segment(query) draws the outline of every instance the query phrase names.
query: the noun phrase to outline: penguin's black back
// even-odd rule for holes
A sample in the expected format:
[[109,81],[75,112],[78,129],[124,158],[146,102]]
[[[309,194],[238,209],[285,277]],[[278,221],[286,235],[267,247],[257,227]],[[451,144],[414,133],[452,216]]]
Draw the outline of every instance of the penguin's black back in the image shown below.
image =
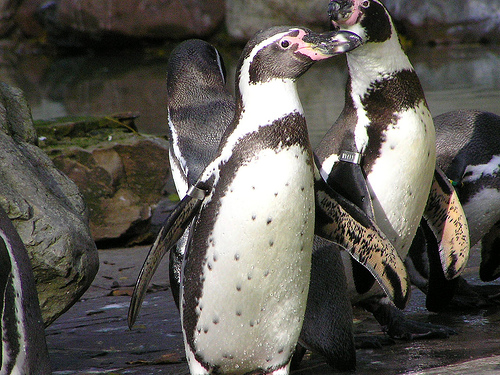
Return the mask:
[[[212,160],[220,142],[222,135],[232,120],[234,113],[234,99],[225,86],[225,69],[223,61],[217,50],[210,44],[201,40],[194,39],[183,42],[172,51],[167,68],[167,98],[169,114],[169,130],[171,142],[175,142],[187,165],[187,177],[190,184],[195,182],[208,163]],[[171,134],[174,129],[176,134]]]
[[445,113],[434,118],[434,122],[436,130],[437,163],[450,179],[458,181],[462,178],[466,167],[470,165],[487,164],[490,160],[492,155],[500,154],[500,116],[493,113],[475,110],[458,110]]

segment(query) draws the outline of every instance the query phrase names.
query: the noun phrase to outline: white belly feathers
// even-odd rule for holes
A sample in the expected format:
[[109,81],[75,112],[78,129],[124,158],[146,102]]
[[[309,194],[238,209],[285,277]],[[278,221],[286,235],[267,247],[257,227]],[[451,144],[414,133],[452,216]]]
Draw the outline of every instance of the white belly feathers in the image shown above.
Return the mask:
[[[221,361],[214,364],[222,370],[234,368],[235,360],[241,370],[255,366],[255,360],[267,357],[269,362],[262,363],[263,368],[284,363],[294,349],[294,344],[298,338],[306,304],[314,227],[315,204],[312,168],[307,151],[297,145],[277,151],[265,149],[240,167],[222,199],[212,235],[208,240],[208,249],[202,275],[204,281],[198,309],[199,317],[194,339],[197,352],[207,361]],[[225,337],[224,342],[214,342],[214,337]],[[236,332],[232,336],[227,332]]]

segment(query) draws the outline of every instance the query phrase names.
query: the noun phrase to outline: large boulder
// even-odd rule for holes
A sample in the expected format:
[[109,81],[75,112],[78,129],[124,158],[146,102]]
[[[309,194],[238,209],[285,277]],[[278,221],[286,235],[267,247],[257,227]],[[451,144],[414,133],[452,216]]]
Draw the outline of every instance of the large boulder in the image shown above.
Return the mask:
[[0,181],[0,204],[14,224],[28,251],[32,264],[44,322],[48,325],[75,303],[90,285],[98,270],[98,255],[95,244],[90,235],[87,212],[83,199],[75,184],[58,170],[44,152],[36,146],[37,138],[27,103],[20,91],[0,82]]
[[418,44],[433,43],[453,43],[500,42],[500,1],[478,0],[453,1],[445,0],[415,0],[411,1],[401,0],[384,0],[384,3],[395,19],[399,21],[410,38]]
[[81,0],[77,1],[69,0],[56,0],[46,4],[40,13],[43,22],[47,28],[50,36],[54,37],[53,42],[58,43],[68,41],[75,43],[118,43],[126,37],[137,39],[183,39],[191,37],[205,37],[210,35],[222,24],[224,17],[224,0],[175,0],[171,1],[157,0],[142,1],[138,0]]
[[119,246],[128,246],[154,240],[150,229],[153,212],[163,196],[170,172],[168,160],[168,143],[164,138],[138,134],[133,123],[133,115],[117,115],[98,118],[88,118],[77,120],[60,119],[54,122],[50,121],[44,124],[37,122],[37,129],[45,144],[43,148],[59,169],[76,183],[83,195],[90,211],[90,228],[93,237],[100,247]]
[[229,35],[233,38],[240,41],[246,41],[252,37],[257,31],[278,25],[296,25],[305,26],[319,31],[328,30],[328,23],[327,8],[330,0],[302,0],[298,1],[290,0],[255,0],[251,1],[241,0],[226,0],[226,24]]

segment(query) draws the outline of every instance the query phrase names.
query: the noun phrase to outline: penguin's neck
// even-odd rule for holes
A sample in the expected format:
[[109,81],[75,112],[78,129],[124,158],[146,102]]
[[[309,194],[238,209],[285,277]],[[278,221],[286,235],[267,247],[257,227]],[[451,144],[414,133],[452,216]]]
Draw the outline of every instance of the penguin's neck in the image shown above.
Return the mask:
[[230,134],[227,135],[225,146],[230,148],[237,143],[242,138],[248,134],[257,131],[260,127],[271,126],[274,124],[279,124],[278,120],[294,113],[298,113],[303,114],[303,109],[299,98],[295,81],[288,79],[273,79],[263,83],[247,83],[248,81],[238,84],[236,116],[233,122],[233,127]]
[[347,60],[351,82],[351,91],[350,93],[353,98],[362,98],[371,87],[377,82],[387,78],[399,71],[406,70],[414,70],[408,58],[402,49],[394,29],[392,36],[388,41],[380,43],[369,43],[347,54]]

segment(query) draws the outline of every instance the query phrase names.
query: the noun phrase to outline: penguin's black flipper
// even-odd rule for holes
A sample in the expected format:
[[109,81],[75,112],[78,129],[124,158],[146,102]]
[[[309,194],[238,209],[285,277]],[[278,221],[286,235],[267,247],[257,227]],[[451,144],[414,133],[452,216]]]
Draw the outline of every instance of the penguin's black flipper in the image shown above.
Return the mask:
[[0,352],[0,374],[18,373],[22,374],[45,375],[51,374],[49,356],[46,344],[43,320],[42,319],[36,286],[29,257],[22,241],[5,211],[0,206],[0,341],[2,345]]
[[176,207],[166,221],[159,233],[147,256],[139,274],[133,293],[128,313],[128,323],[131,329],[137,317],[149,284],[164,255],[174,246],[181,237],[193,219],[198,213],[202,203],[206,195],[206,190],[193,186],[186,195]]
[[368,269],[397,307],[404,308],[409,299],[410,291],[410,282],[403,262],[394,247],[373,221],[358,207],[333,190],[328,185],[321,177],[316,168],[315,186],[316,198],[316,219],[315,234],[338,244],[350,253],[352,257]]
[[[375,219],[373,205],[365,175],[360,164],[360,154],[355,152],[343,151],[339,155],[339,161],[332,168],[327,178],[327,182],[330,186],[365,212],[367,216],[373,220]],[[357,293],[363,294],[369,291],[372,287],[375,281],[370,272],[356,261],[351,259],[353,278]]]
[[486,235],[482,239],[480,273],[481,280],[487,282],[495,280],[500,276],[500,221],[495,223]]
[[457,194],[455,190],[448,179],[440,169],[436,168],[427,204],[423,216],[437,241],[439,256],[443,272],[446,279],[450,280],[458,276],[462,272],[466,265],[469,257],[469,232],[467,222],[463,208],[459,201]]

